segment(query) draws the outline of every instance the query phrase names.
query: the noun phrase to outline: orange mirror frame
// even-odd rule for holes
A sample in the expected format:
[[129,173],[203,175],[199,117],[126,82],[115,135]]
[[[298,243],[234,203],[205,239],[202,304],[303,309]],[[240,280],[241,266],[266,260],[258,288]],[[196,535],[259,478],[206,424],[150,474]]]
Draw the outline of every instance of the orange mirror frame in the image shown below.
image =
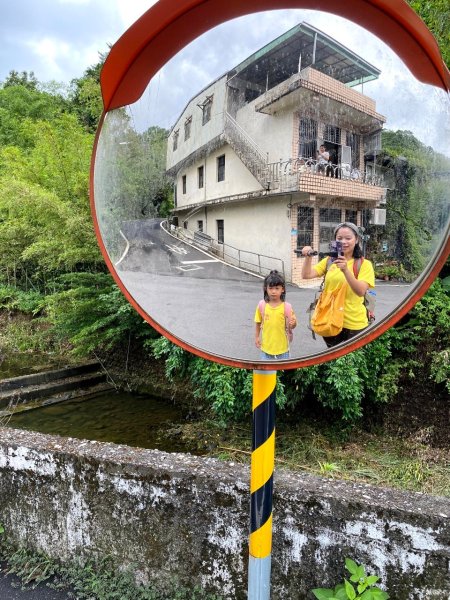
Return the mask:
[[94,168],[98,138],[106,113],[134,102],[140,98],[151,79],[166,62],[189,43],[206,31],[226,21],[253,13],[268,10],[301,8],[325,11],[348,19],[367,29],[388,44],[404,62],[418,80],[450,92],[450,73],[443,62],[436,41],[422,21],[404,0],[348,0],[344,4],[325,0],[209,0],[160,0],[130,27],[112,47],[101,73],[101,86],[104,108],[97,133],[91,165],[90,190],[92,211],[98,241],[107,265],[117,284],[134,308],[160,333],[185,349],[205,358],[232,366],[262,369],[299,368],[335,359],[372,341],[403,317],[425,293],[442,268],[450,252],[450,241],[448,237],[443,240],[429,270],[418,279],[415,291],[395,312],[389,319],[360,336],[353,342],[323,354],[285,363],[255,364],[211,355],[180,340],[153,321],[134,300],[116,274],[104,246],[97,221],[94,200]]

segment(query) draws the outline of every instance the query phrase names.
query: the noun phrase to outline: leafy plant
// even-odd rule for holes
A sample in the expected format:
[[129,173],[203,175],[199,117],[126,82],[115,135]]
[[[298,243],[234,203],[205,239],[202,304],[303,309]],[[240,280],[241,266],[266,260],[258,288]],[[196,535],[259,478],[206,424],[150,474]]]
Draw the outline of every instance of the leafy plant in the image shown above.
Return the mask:
[[137,337],[154,337],[156,333],[138,314],[121,292],[109,274],[95,273],[74,273],[70,275],[61,276],[56,282],[60,289],[53,294],[47,297],[47,307],[49,318],[56,334],[70,341],[73,346],[73,353],[79,355],[86,355],[101,349],[109,349],[127,340],[129,335]]
[[390,596],[375,585],[379,580],[379,577],[372,575],[367,575],[364,565],[359,565],[351,559],[345,558],[345,565],[350,574],[349,580],[344,578],[344,582],[333,588],[318,588],[311,591],[318,600],[388,600]]
[[151,582],[147,585],[136,583],[135,575],[132,569],[118,569],[110,556],[101,560],[84,562],[79,560],[68,563],[63,563],[40,552],[33,552],[25,548],[16,549],[8,544],[1,544],[0,549],[0,559],[8,564],[7,573],[16,575],[21,580],[23,588],[32,589],[41,584],[54,589],[68,589],[68,597],[75,597],[79,600],[107,599],[112,600],[221,600],[219,596],[207,593],[198,586],[193,589],[188,589],[182,586],[176,580],[163,584],[159,581]]
[[332,476],[333,472],[339,471],[339,467],[335,463],[323,462],[319,461],[319,464],[320,474],[324,475],[328,475]]

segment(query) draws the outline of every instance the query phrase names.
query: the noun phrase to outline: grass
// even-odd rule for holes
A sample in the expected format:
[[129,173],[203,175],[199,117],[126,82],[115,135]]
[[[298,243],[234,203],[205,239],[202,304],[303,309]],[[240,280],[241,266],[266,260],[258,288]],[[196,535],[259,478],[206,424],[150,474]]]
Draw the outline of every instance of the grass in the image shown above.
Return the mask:
[[0,561],[5,564],[7,573],[17,576],[23,589],[33,589],[42,584],[53,589],[64,590],[68,597],[78,600],[221,600],[220,596],[209,594],[200,588],[188,589],[175,582],[163,585],[159,582],[146,585],[136,583],[135,575],[131,569],[127,570],[117,569],[112,560],[107,558],[97,562],[82,562],[66,564],[50,558],[44,554],[22,549],[14,550],[5,542],[1,542],[0,547]]
[[[357,429],[341,430],[336,426],[329,426],[307,421],[296,425],[279,423],[276,430],[276,466],[295,471],[306,472],[332,478],[430,494],[450,497],[450,450],[432,448],[422,442],[419,437],[399,439],[379,431],[371,433]],[[225,460],[249,463],[251,452],[251,426],[229,425],[224,430],[213,422],[189,423],[182,428],[185,441],[206,454]]]

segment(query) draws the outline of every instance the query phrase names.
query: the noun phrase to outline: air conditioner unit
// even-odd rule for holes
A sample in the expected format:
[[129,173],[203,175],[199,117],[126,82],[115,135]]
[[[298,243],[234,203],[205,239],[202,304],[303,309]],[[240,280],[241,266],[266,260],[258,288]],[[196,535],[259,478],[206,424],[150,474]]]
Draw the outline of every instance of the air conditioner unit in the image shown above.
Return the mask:
[[372,225],[376,225],[383,226],[386,224],[386,209],[384,209],[376,208],[371,211],[371,215],[370,222]]

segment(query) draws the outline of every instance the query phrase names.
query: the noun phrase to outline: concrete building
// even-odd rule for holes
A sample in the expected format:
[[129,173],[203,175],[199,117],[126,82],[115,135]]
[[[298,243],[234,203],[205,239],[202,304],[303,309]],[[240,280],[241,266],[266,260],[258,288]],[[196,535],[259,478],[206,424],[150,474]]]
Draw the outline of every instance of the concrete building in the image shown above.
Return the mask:
[[[297,250],[307,244],[321,251],[327,251],[334,226],[344,220],[363,225],[368,211],[382,221],[386,192],[376,168],[376,156],[381,148],[381,131],[386,118],[376,112],[375,100],[353,88],[378,78],[380,71],[325,34],[304,22],[271,42],[207,86],[188,102],[169,135],[167,155],[167,172],[174,178],[175,194],[174,222],[179,231],[230,262],[264,274],[272,268],[284,271],[288,281],[301,284],[301,258]],[[329,157],[327,164],[320,164],[317,152],[323,144]]]

